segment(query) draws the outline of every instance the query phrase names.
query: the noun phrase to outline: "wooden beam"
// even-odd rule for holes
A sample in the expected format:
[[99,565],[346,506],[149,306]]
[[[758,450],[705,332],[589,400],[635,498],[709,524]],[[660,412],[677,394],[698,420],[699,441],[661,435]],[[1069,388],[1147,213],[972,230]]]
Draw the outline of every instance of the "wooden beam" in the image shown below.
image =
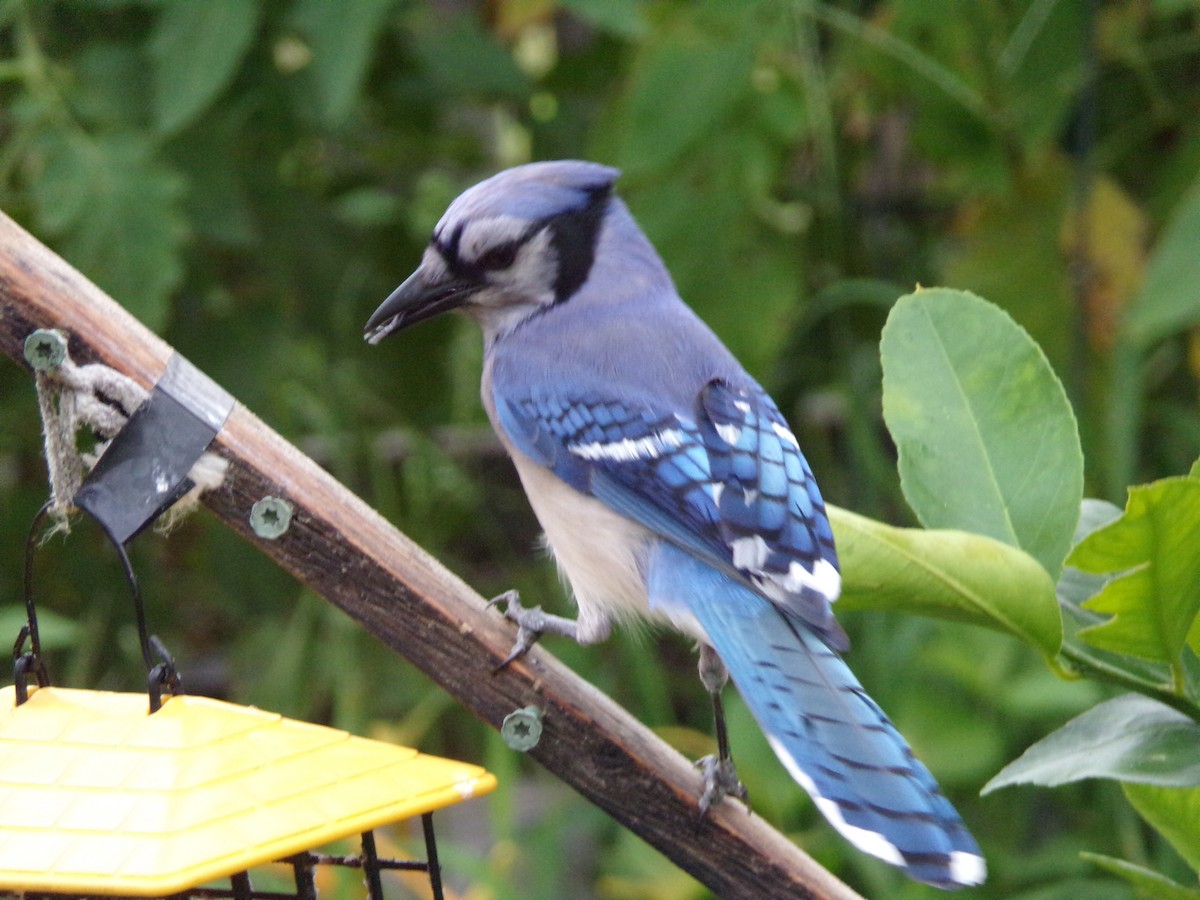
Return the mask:
[[[205,504],[221,520],[424,672],[480,718],[498,729],[506,714],[531,704],[542,708],[544,731],[531,756],[721,896],[745,898],[852,898],[858,896],[758,817],[729,800],[701,818],[696,807],[702,781],[692,765],[628,713],[540,647],[499,673],[493,672],[513,643],[514,629],[467,586],[247,409],[237,404],[212,446],[231,463],[223,488],[205,497]],[[0,212],[0,350],[24,367],[23,341],[35,328],[57,328],[69,335],[71,356],[77,363],[102,362],[151,388],[163,371],[173,350],[89,281]],[[267,495],[286,498],[296,509],[290,529],[277,541],[258,538],[247,523],[252,503]]]

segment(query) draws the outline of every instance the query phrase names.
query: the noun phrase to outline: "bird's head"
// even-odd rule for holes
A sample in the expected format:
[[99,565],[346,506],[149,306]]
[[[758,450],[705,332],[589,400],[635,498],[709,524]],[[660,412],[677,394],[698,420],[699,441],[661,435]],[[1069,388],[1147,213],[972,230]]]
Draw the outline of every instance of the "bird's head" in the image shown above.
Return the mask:
[[379,306],[365,326],[365,338],[373,345],[394,331],[457,308],[477,319],[490,336],[503,334],[540,309],[568,299],[585,282],[593,264],[596,245],[618,171],[599,164],[577,161],[531,163],[506,170],[468,189],[452,203],[436,227],[418,269]]

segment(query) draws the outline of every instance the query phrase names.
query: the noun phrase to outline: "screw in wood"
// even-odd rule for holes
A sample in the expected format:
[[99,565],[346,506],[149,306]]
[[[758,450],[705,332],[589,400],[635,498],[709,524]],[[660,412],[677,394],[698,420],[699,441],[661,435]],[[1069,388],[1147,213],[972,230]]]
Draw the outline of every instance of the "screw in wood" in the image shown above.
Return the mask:
[[285,500],[271,496],[265,496],[253,504],[249,518],[250,525],[255,534],[265,539],[274,540],[283,535],[289,529],[293,513],[292,505]]
[[26,359],[36,371],[50,371],[59,367],[67,356],[67,340],[61,332],[51,329],[37,329],[28,335],[24,343],[24,354]]
[[542,734],[542,712],[538,706],[528,706],[509,713],[503,721],[500,731],[502,738],[509,747],[520,752],[527,752],[536,746]]

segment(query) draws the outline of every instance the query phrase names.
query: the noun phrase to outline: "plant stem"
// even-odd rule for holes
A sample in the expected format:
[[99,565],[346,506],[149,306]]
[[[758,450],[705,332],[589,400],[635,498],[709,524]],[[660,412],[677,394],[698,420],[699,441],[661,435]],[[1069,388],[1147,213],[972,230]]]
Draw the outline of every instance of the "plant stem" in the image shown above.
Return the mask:
[[[1139,677],[1093,656],[1088,655],[1064,643],[1059,656],[1069,662],[1077,671],[1083,672],[1098,680],[1121,686],[1154,699],[1200,722],[1200,708],[1188,699],[1162,685]],[[1175,670],[1175,683],[1182,685],[1181,673]]]

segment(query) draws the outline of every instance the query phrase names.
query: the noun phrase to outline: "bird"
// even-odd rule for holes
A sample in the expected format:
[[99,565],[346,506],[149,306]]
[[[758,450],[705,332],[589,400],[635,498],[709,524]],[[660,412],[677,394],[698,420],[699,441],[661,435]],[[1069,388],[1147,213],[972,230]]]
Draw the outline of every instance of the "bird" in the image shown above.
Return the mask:
[[705,780],[701,811],[729,796],[746,797],[730,755],[720,695],[730,677],[783,766],[834,828],[854,846],[903,870],[912,879],[949,890],[985,881],[986,860],[959,815],[880,707],[869,697],[842,658],[850,643],[831,611],[842,582],[826,506],[797,439],[771,398],[679,295],[664,263],[615,190],[619,170],[596,162],[561,160],[529,163],[502,170],[458,195],[437,224],[416,270],[385,299],[364,326],[369,344],[444,312],[460,311],[480,325],[484,343],[481,395],[488,417],[510,458],[578,610],[576,620],[524,606],[512,591],[494,601],[518,628],[510,662],[545,634],[563,635],[586,645],[606,639],[615,625],[647,620],[680,630],[698,643],[700,677],[713,702],[718,754],[700,761]]

